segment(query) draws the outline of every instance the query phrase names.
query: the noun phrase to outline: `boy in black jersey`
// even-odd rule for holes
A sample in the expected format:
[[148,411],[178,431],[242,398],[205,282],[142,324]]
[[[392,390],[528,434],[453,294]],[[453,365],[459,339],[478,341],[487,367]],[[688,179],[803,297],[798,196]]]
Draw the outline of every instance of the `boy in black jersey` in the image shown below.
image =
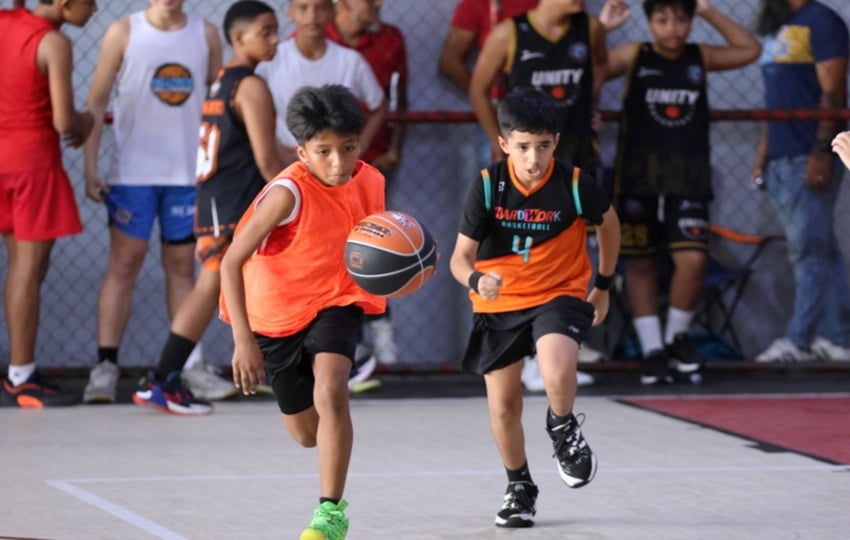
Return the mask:
[[[579,346],[591,326],[598,324],[606,317],[609,303],[608,293],[618,256],[620,227],[616,214],[603,190],[578,168],[553,158],[559,138],[555,103],[549,96],[533,89],[513,89],[499,105],[500,147],[509,157],[486,168],[471,186],[451,263],[452,276],[470,289],[475,324],[463,361],[464,369],[484,375],[493,432],[510,481],[495,523],[502,527],[532,527],[538,489],[532,480],[526,458],[522,423],[521,359],[536,349],[549,403],[546,426],[554,445],[560,476],[569,487],[578,488],[593,480],[597,462],[579,428],[584,416],[572,414],[576,391],[576,369]],[[599,242],[599,269],[594,288],[587,294],[592,270],[586,247],[586,221],[596,225]]]
[[134,403],[173,414],[190,415],[206,414],[212,411],[211,405],[192,396],[180,382],[181,372],[192,350],[209,324],[218,304],[220,289],[220,263],[232,239],[237,222],[263,186],[283,169],[284,162],[277,149],[275,134],[275,113],[271,95],[265,82],[253,73],[258,62],[274,58],[279,41],[277,20],[273,8],[257,0],[242,0],[233,4],[226,13],[223,26],[226,38],[233,48],[233,56],[218,74],[204,103],[197,167],[198,178],[195,215],[196,255],[201,263],[201,270],[193,289],[177,310],[157,367],[147,378],[133,397]]
[[[623,255],[627,258],[626,281],[633,320],[644,354],[641,382],[646,385],[669,381],[668,363],[675,374],[689,379],[699,371],[702,362],[685,338],[701,295],[707,265],[708,233],[708,206],[712,196],[710,171],[709,120],[705,72],[737,68],[755,60],[760,53],[760,45],[748,31],[718,11],[706,0],[646,0],[643,5],[654,42],[624,44],[609,52],[607,74],[608,79],[628,75],[628,83],[624,97],[615,170],[614,196],[622,224]],[[675,268],[669,292],[670,303],[663,337],[657,303],[658,255],[664,244],[669,251]],[[699,45],[687,42],[695,14],[701,16],[725,38],[727,46]],[[617,27],[629,17],[621,16],[613,23],[602,16],[601,21],[607,30]],[[663,210],[663,221],[658,218],[660,204]]]

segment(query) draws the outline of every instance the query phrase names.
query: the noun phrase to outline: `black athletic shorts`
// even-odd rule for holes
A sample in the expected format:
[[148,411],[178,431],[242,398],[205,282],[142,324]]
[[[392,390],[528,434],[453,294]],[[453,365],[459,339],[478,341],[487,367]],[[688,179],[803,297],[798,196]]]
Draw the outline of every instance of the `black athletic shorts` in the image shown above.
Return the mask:
[[295,334],[281,338],[264,336],[255,333],[255,338],[263,355],[266,373],[277,400],[280,410],[284,414],[296,414],[314,406],[313,389],[315,381],[312,365],[315,354],[322,352],[336,353],[353,359],[363,317],[363,310],[357,306],[329,307],[321,311],[307,328]]
[[491,371],[503,368],[529,355],[534,354],[536,340],[544,335],[554,333],[566,335],[580,344],[585,338],[592,324],[594,309],[591,304],[575,297],[561,296],[535,308],[499,313],[475,313],[473,319],[473,328],[463,360],[463,369],[482,375]]
[[664,198],[663,219],[659,218],[659,197],[624,197],[619,200],[618,213],[621,224],[621,255],[625,257],[637,257],[658,254],[664,244],[670,252],[682,250],[708,251],[709,223],[709,201],[704,199],[692,199],[673,197]]

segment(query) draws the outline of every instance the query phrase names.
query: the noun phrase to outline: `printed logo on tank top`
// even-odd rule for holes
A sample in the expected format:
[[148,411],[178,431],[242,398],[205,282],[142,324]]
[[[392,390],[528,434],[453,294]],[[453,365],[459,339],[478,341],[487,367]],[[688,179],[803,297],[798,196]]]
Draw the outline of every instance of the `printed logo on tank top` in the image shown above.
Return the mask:
[[167,63],[157,67],[151,82],[151,90],[158,99],[169,106],[180,106],[188,100],[194,89],[194,80],[192,74],[189,69],[180,64],[174,63]]
[[[697,112],[696,106],[701,94],[700,90],[656,88],[651,87],[646,89],[645,98],[647,108],[652,118],[659,124],[666,127],[680,127],[689,124]],[[703,71],[699,65],[690,65],[687,70],[689,80],[696,86],[702,85]]]
[[[531,75],[531,85],[536,89],[550,94],[556,101],[558,106],[573,106],[581,96],[582,82],[585,72],[585,68],[574,68],[570,69],[542,70],[534,70]],[[570,46],[568,54],[572,61],[581,64],[587,64],[590,49],[583,43],[575,43]],[[522,50],[525,58],[521,57],[520,61],[529,59],[528,50]]]

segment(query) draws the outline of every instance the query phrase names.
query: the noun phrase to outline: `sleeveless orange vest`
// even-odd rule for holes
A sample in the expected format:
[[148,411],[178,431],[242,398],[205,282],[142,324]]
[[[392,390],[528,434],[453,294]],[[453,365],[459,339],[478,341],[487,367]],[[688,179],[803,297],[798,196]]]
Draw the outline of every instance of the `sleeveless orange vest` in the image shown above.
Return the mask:
[[[384,178],[376,168],[359,161],[351,180],[342,186],[328,186],[314,177],[303,163],[297,162],[284,170],[276,179],[288,179],[297,185],[301,198],[301,208],[295,221],[275,228],[243,267],[247,311],[252,331],[270,337],[284,337],[308,328],[320,310],[336,306],[357,305],[368,314],[384,313],[387,299],[367,293],[356,284],[345,269],[344,258],[345,242],[354,225],[369,214],[385,210]],[[235,237],[251,217],[267,192],[275,187],[273,180],[256,198],[237,225]],[[221,319],[229,323],[230,319],[222,296],[220,303]]]

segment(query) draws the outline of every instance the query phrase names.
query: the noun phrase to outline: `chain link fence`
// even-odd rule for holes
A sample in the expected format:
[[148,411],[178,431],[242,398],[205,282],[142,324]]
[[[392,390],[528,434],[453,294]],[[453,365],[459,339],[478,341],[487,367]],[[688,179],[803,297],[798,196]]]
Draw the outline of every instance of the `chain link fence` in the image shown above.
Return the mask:
[[[479,170],[478,128],[470,123],[414,123],[408,127],[401,164],[393,176],[388,206],[417,216],[438,240],[442,257],[438,274],[422,292],[390,302],[404,368],[423,371],[456,366],[464,347],[471,317],[464,289],[453,281],[448,268],[466,189]],[[81,151],[68,150],[64,162],[75,186],[85,230],[81,235],[57,241],[43,295],[37,358],[42,367],[90,367],[95,360],[96,304],[107,261],[108,239],[105,208],[84,199]],[[469,111],[468,102],[452,85],[438,76],[437,59],[457,0],[385,0],[383,7],[384,20],[400,27],[406,39],[410,76],[408,93],[410,111]],[[750,190],[747,182],[761,128],[759,121],[715,122],[712,133],[716,199],[711,210],[713,221],[737,230],[760,234],[782,233],[782,227],[763,193]],[[745,354],[752,356],[781,333],[790,314],[794,288],[784,246],[775,244],[764,253],[735,317]],[[158,242],[154,240],[134,293],[133,313],[122,344],[122,365],[136,367],[154,365],[169,328]],[[76,104],[81,107],[85,101],[103,33],[112,21],[148,6],[146,0],[102,1],[96,14],[84,29],[64,28],[74,42],[75,58],[74,83]],[[751,65],[743,69],[709,75],[710,103],[714,110],[763,108],[764,91],[758,65]],[[231,341],[229,328],[215,320],[204,337],[206,359],[213,364],[229,364]],[[633,17],[624,27],[609,35],[608,44],[612,47],[627,41],[646,41],[649,35],[639,2],[631,0]],[[714,0],[714,5],[749,28],[754,23],[758,1]],[[186,9],[220,26],[230,0],[186,0]],[[840,232],[850,230],[850,203],[845,186],[836,212],[843,253],[850,253],[850,239]],[[613,81],[602,89],[602,109],[619,110],[623,81]],[[612,163],[617,125],[607,123],[601,133],[605,163]],[[702,20],[695,21],[692,42],[719,43],[721,38]],[[285,1],[271,2],[278,10],[282,37],[293,31],[285,13]],[[749,253],[719,246],[720,256],[734,264],[744,260]],[[822,0],[849,22],[850,4],[845,0]],[[9,356],[6,332],[0,334],[0,359]],[[109,154],[111,143],[107,129],[102,146],[102,157]],[[588,0],[588,11],[598,13],[603,0]],[[5,277],[6,251],[0,252],[0,266]],[[12,0],[0,0],[0,9],[9,7]],[[0,319],[15,315],[0,313]]]

